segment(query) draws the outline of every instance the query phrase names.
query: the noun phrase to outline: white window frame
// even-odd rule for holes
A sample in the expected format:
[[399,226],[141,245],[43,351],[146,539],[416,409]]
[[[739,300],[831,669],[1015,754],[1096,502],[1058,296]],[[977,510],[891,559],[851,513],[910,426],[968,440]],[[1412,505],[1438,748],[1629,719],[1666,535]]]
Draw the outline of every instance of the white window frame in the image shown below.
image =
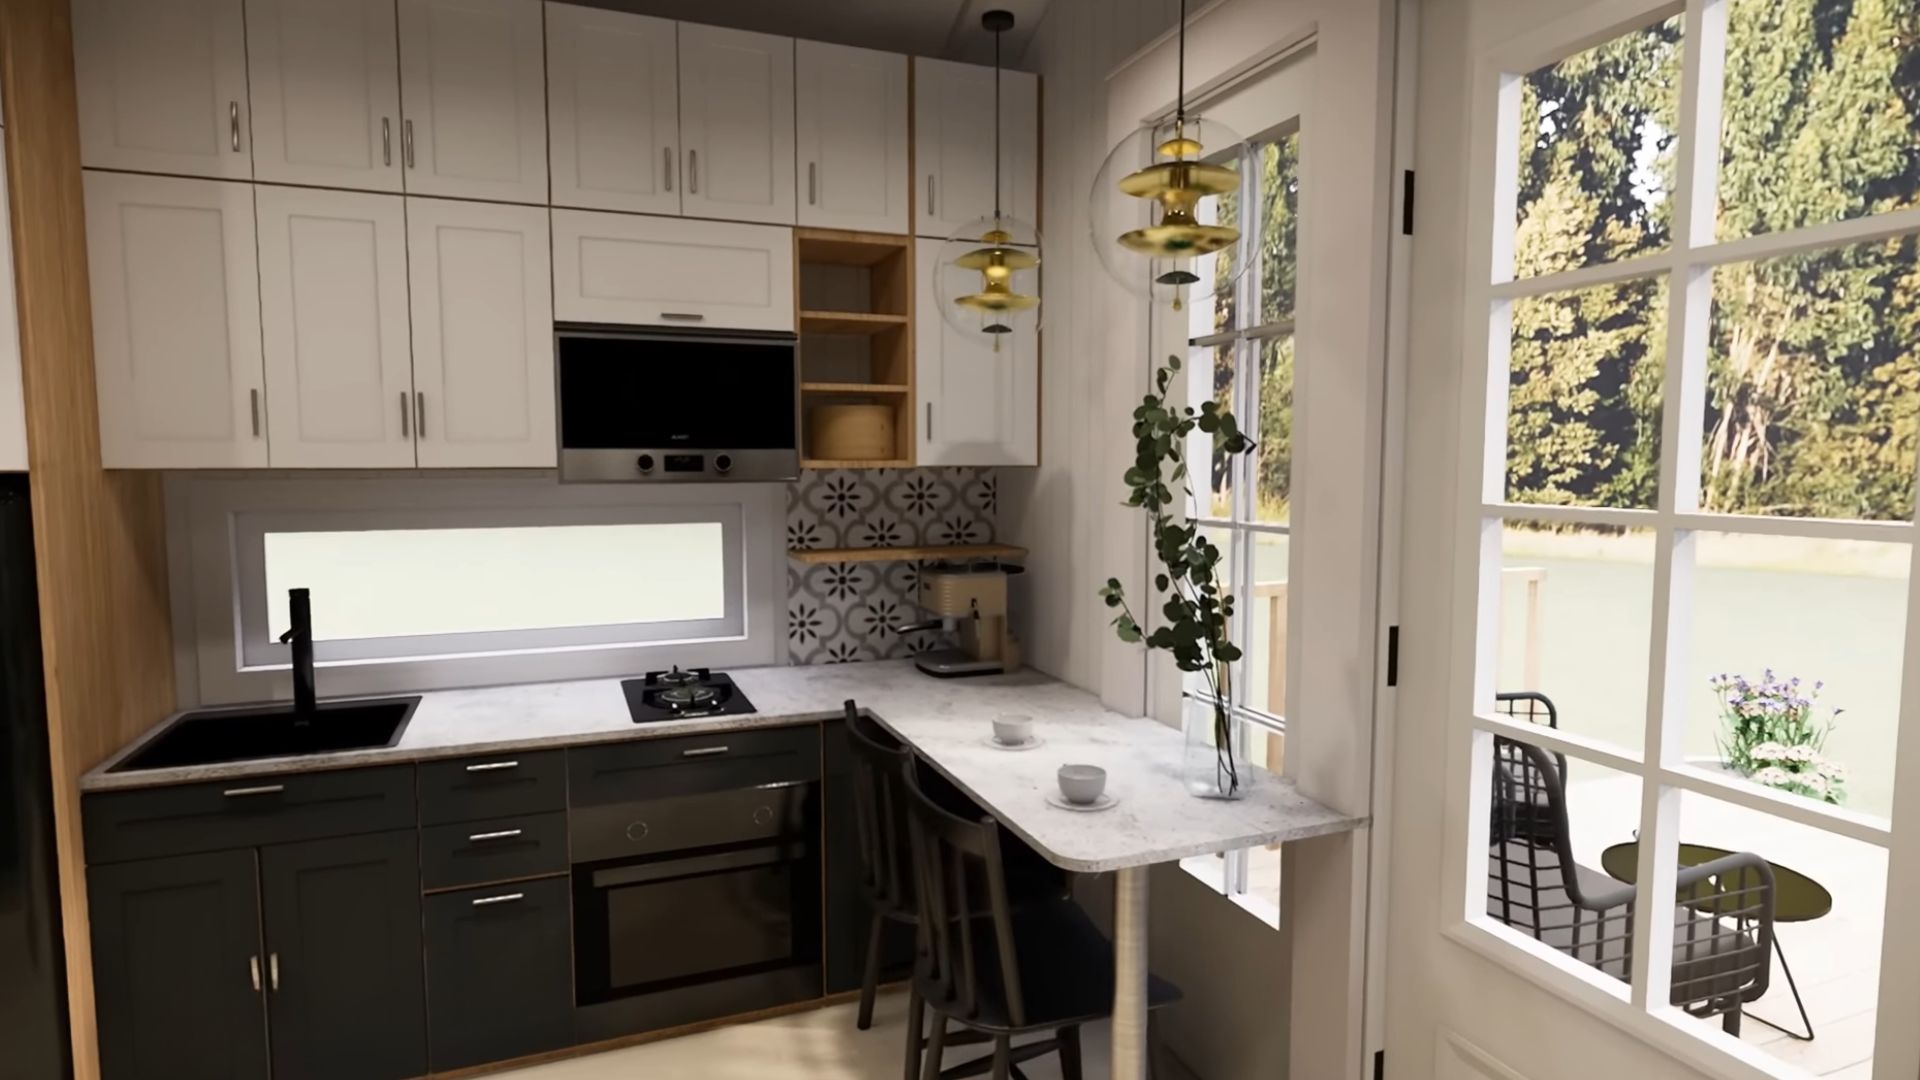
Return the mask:
[[316,643],[318,680],[322,695],[392,693],[468,686],[628,675],[676,664],[738,667],[777,664],[784,635],[782,523],[785,497],[782,485],[559,485],[549,476],[494,474],[454,477],[335,476],[294,478],[176,473],[166,484],[176,667],[182,705],[274,700],[291,694],[289,650],[273,640],[275,628],[267,626],[262,536],[266,531],[400,529],[711,521],[722,525],[726,609],[718,619]]
[[[1892,821],[1755,786],[1685,763],[1686,692],[1668,669],[1685,669],[1690,631],[1695,533],[1707,532],[1912,544],[1904,671],[1920,672],[1920,544],[1914,523],[1746,516],[1699,512],[1699,457],[1705,409],[1713,273],[1716,267],[1920,232],[1920,208],[1724,241],[1714,236],[1728,0],[1606,0],[1486,52],[1476,66],[1472,95],[1468,232],[1464,293],[1460,520],[1454,574],[1455,648],[1448,710],[1446,856],[1443,862],[1447,936],[1600,1017],[1717,1076],[1750,1080],[1795,1075],[1795,1069],[1669,1005],[1670,959],[1682,793],[1691,792],[1891,850],[1886,926],[1900,928],[1920,904],[1900,899],[1900,880],[1917,874],[1914,829],[1904,829],[1896,846]],[[1662,250],[1614,262],[1522,278],[1513,274],[1519,169],[1521,92],[1527,73],[1676,15],[1684,15],[1670,243]],[[1514,300],[1654,276],[1667,279],[1667,340],[1657,506],[1650,510],[1517,504],[1505,501],[1511,310]],[[1631,749],[1501,716],[1495,710],[1502,527],[1508,521],[1603,525],[1648,531],[1656,542],[1644,745]],[[1638,887],[1630,987],[1500,924],[1486,914],[1487,857],[1484,849],[1494,743],[1501,735],[1640,778]],[[1915,1039],[1898,1014],[1915,980],[1903,971],[1918,950],[1889,935],[1883,939],[1879,1018],[1874,1052],[1879,1066],[1911,1056]],[[1907,678],[1902,688],[1895,786],[1920,791],[1920,679]]]

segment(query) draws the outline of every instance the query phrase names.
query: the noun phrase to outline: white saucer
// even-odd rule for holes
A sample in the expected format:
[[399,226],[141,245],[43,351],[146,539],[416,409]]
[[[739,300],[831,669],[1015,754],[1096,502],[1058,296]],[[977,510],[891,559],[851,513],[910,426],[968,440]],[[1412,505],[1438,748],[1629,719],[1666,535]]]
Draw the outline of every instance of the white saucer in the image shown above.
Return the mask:
[[982,738],[983,744],[993,749],[1010,752],[1017,752],[1031,750],[1043,745],[1045,741],[1037,736],[1031,737],[1023,743],[1017,744],[1009,744],[1002,742],[995,736],[989,735]]
[[1117,805],[1117,797],[1104,793],[1092,804],[1078,804],[1070,802],[1057,792],[1048,792],[1045,796],[1046,802],[1053,807],[1074,812],[1097,812],[1107,810]]

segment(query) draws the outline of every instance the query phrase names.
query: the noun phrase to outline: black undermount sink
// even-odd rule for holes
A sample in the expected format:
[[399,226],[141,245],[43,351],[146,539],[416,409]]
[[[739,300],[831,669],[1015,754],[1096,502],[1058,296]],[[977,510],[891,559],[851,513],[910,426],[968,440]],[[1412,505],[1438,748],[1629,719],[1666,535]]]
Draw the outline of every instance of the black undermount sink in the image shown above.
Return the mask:
[[396,744],[420,700],[418,696],[382,699],[322,702],[311,712],[301,716],[292,705],[205,710],[183,714],[134,754],[109,770],[114,772],[199,765],[387,747]]

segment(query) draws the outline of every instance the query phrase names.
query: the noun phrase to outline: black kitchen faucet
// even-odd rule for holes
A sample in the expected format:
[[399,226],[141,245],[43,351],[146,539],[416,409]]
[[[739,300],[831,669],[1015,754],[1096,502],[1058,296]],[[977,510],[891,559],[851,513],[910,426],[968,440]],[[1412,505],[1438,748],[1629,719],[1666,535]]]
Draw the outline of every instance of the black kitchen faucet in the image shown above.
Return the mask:
[[279,642],[291,645],[294,688],[294,711],[297,716],[310,716],[317,710],[315,683],[313,639],[309,590],[305,588],[289,589],[289,618],[292,626],[280,636]]

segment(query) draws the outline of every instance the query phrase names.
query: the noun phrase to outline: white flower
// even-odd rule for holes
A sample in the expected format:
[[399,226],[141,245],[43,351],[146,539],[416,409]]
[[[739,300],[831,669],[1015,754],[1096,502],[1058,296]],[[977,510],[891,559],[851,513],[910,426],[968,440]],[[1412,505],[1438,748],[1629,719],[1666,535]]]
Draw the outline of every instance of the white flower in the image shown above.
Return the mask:
[[1755,782],[1770,787],[1779,787],[1791,782],[1794,776],[1786,771],[1777,767],[1767,767],[1756,771],[1749,777]]
[[1772,741],[1766,741],[1755,746],[1749,752],[1749,757],[1755,761],[1774,761],[1781,760],[1787,748],[1778,742]]
[[1824,796],[1828,793],[1830,786],[1828,779],[1817,773],[1809,773],[1799,777],[1800,782],[1807,786],[1817,795]]
[[1817,753],[1812,747],[1805,745],[1797,745],[1786,748],[1782,756],[1785,760],[1793,762],[1811,762],[1817,757]]
[[1819,774],[1833,781],[1840,781],[1846,779],[1847,769],[1840,763],[1823,759],[1818,763],[1816,770]]

